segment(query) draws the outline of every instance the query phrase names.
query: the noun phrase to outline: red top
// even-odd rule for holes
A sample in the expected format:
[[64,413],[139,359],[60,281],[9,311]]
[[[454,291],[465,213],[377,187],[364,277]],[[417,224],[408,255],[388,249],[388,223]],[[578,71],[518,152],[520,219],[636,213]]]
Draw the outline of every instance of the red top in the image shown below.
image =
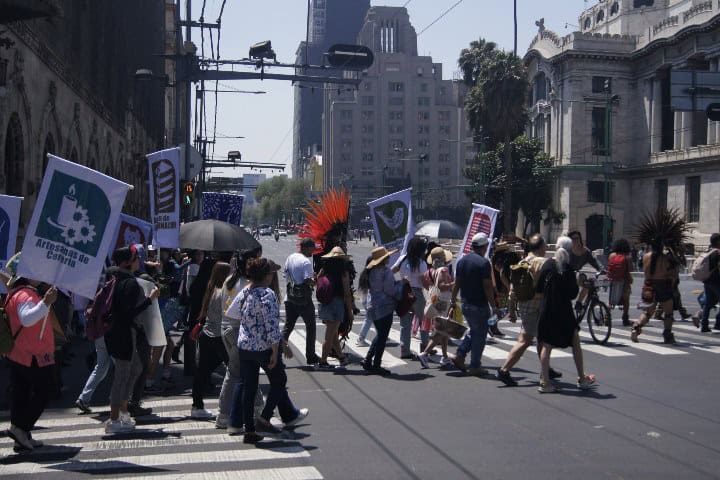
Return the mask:
[[615,253],[609,260],[608,267],[608,278],[612,281],[619,281],[627,279],[627,256],[623,254],[619,254]]
[[[49,312],[46,321],[41,320],[29,327],[23,327],[18,316],[18,308],[24,303],[30,303],[36,305],[43,300],[34,288],[23,286],[8,293],[9,299],[6,304],[6,310],[10,323],[10,328],[14,336],[21,326],[22,330],[16,338],[12,350],[6,357],[14,362],[30,368],[34,357],[38,366],[42,367],[54,364],[55,340]],[[40,336],[43,324],[46,323],[42,338]]]

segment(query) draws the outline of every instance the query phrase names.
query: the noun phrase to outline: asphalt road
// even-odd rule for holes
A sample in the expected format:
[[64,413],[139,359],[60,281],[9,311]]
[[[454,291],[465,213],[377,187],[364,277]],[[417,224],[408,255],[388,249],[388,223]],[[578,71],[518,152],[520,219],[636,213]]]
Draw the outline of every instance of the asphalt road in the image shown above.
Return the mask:
[[[720,421],[717,398],[720,393],[720,377],[713,372],[720,354],[720,333],[701,334],[688,322],[676,323],[677,346],[661,345],[661,322],[653,321],[638,345],[630,343],[628,329],[620,327],[619,312],[613,312],[616,319],[609,346],[584,343],[586,371],[598,375],[598,387],[584,393],[574,388],[575,368],[569,352],[554,351],[552,365],[563,373],[563,393],[541,395],[536,391],[539,368],[537,357],[529,350],[513,372],[520,385],[509,389],[493,378],[464,377],[456,371],[439,370],[437,363],[422,371],[418,362],[399,359],[399,346],[389,346],[384,361],[394,374],[387,378],[365,375],[356,363],[343,371],[318,372],[304,366],[304,327],[301,321],[291,339],[295,356],[287,361],[290,393],[296,405],[310,408],[310,417],[284,441],[271,442],[261,449],[249,447],[213,428],[212,423],[189,421],[189,379],[181,378],[181,366],[175,366],[175,382],[164,395],[148,397],[147,403],[159,414],[138,420],[139,432],[131,438],[105,437],[99,426],[106,412],[107,381],[95,395],[97,416],[78,416],[70,407],[87,373],[81,359],[88,344],[78,344],[73,365],[65,370],[67,390],[38,423],[40,428],[34,436],[52,444],[22,459],[10,454],[8,438],[0,438],[0,476],[11,478],[180,478],[385,479],[630,478],[720,478],[720,448],[717,443]],[[507,337],[489,341],[482,364],[490,369],[501,365],[517,334],[517,327],[503,320],[499,325]],[[264,254],[280,263],[296,247],[296,239],[263,237]],[[348,246],[357,263],[363,262],[373,246],[366,241]],[[693,290],[700,286],[694,281],[681,282],[684,302],[695,309]],[[346,351],[359,358],[365,350],[350,341]],[[390,338],[396,342],[400,334],[396,318]],[[4,383],[8,369],[0,369],[0,384]],[[362,315],[356,319],[355,332],[359,331]],[[5,425],[6,414],[0,413],[0,422]],[[318,325],[318,338],[322,338],[323,327]],[[207,407],[215,408],[216,400],[210,400]]]

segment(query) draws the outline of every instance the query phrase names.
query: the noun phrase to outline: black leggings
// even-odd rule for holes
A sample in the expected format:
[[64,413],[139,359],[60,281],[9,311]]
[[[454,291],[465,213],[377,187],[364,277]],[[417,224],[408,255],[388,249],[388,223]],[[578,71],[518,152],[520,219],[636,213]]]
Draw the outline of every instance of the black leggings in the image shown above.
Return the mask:
[[365,359],[366,364],[370,364],[375,367],[380,367],[388,336],[392,325],[393,313],[389,313],[391,314],[373,321],[377,333],[372,342]]
[[222,363],[227,363],[228,359],[226,350],[221,337],[209,337],[203,332],[198,339],[199,345],[199,354],[198,365],[194,375],[192,391],[193,403],[193,407],[198,408],[204,408],[203,392],[213,371]]
[[39,367],[33,358],[31,366],[27,367],[9,360],[10,368],[10,382],[12,391],[10,399],[10,416],[11,424],[27,432],[32,429],[44,410],[55,385],[55,369],[53,365]]

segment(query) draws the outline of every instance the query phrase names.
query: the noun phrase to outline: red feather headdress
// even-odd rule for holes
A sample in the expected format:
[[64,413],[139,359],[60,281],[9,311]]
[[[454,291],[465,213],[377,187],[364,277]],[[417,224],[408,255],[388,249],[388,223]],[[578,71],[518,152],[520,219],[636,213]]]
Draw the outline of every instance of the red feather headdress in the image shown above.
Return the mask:
[[[299,233],[299,238],[312,238],[317,246],[316,253],[325,252],[328,246],[333,247],[337,245],[337,241],[346,241],[348,227],[350,203],[350,194],[343,189],[339,190],[330,190],[320,195],[317,201],[309,200],[308,207],[302,210],[306,219],[303,231]],[[331,246],[327,244],[329,239],[333,239]]]

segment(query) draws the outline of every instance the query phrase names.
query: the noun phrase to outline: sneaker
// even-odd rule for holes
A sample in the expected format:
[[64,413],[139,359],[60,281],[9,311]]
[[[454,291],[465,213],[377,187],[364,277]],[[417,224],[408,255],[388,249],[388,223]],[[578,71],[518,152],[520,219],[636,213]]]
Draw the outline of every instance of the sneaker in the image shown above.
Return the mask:
[[496,377],[507,386],[516,386],[518,385],[516,381],[512,378],[509,372],[510,371],[503,371],[502,369],[498,369]]
[[629,316],[623,316],[622,319],[622,325],[627,327],[632,325],[632,323],[629,319]]
[[550,367],[549,370],[549,375],[550,379],[555,379],[560,378],[562,377],[562,373]]
[[504,333],[500,331],[497,325],[498,324],[496,324],[489,328],[492,334],[492,336],[500,338],[502,338],[506,335]]
[[124,423],[133,425],[134,427],[136,424],[136,422],[132,417],[129,412],[120,412],[119,415],[119,419],[123,421]]
[[442,357],[439,363],[441,368],[446,367],[452,365],[452,362],[450,358],[446,357]]
[[467,370],[467,368],[465,364],[465,358],[461,356],[457,355],[452,355],[452,353],[449,357],[454,366],[463,372]]
[[148,408],[142,407],[140,402],[128,402],[128,410],[131,416],[134,417],[150,415],[152,412],[152,408]]
[[642,329],[640,325],[638,324],[634,324],[631,330],[631,341],[635,343],[638,343],[638,338],[641,333]]
[[488,370],[484,368],[480,367],[476,368],[470,368],[467,370],[467,374],[471,376],[481,377],[484,376],[488,375]]
[[125,423],[122,419],[118,418],[117,420],[108,420],[105,424],[105,434],[112,434],[127,433],[132,431],[136,428],[133,424]]
[[10,428],[6,431],[7,435],[17,443],[21,447],[27,450],[31,450],[34,448],[32,443],[29,437],[27,432],[12,424]]
[[92,413],[92,411],[88,404],[82,400],[81,399],[77,399],[74,404],[83,414],[88,414]]
[[594,385],[596,381],[596,376],[592,374],[582,376],[578,378],[577,383],[577,387],[582,390],[587,390],[591,389]]
[[295,426],[302,422],[308,415],[309,413],[309,409],[307,408],[300,408],[297,415],[293,420],[283,423],[286,428]]
[[228,425],[226,429],[227,434],[231,436],[239,435],[243,435],[244,433],[244,428],[242,427],[235,427]]
[[218,414],[216,418],[215,427],[215,428],[220,429],[226,429],[228,426],[229,419],[229,415],[225,414]]
[[703,333],[708,333],[712,332],[712,328],[711,330],[709,326],[703,326],[700,331]]
[[39,448],[44,446],[44,442],[36,440],[33,439],[31,433],[32,432],[27,432],[27,436],[30,441],[31,445],[32,443],[33,448]]
[[410,351],[402,351],[400,357],[402,359],[415,359],[415,355]]
[[361,347],[365,347],[369,346],[369,344],[366,339],[362,338],[358,338],[358,339],[355,343],[356,346]]
[[171,382],[172,380],[172,373],[170,369],[164,369],[162,373],[162,377],[161,377],[163,381]]
[[379,367],[373,367],[372,372],[378,375],[383,376],[389,376],[393,373],[391,371],[382,367],[378,366]]
[[151,384],[146,384],[144,390],[145,393],[150,394],[157,394],[162,393],[164,392],[164,388],[159,385],[153,383]]
[[321,359],[316,355],[312,355],[308,356],[306,361],[308,365],[313,365],[319,363]]
[[255,444],[263,440],[265,438],[255,432],[248,432],[244,434],[243,441],[244,444]]
[[547,383],[549,384],[543,383],[541,382],[538,388],[538,392],[541,393],[555,393],[559,391],[561,389],[552,383]]
[[258,416],[255,421],[256,425],[256,429],[257,433],[271,437],[278,437],[282,435],[282,430],[276,427],[268,420],[261,416]]
[[190,417],[191,419],[202,420],[207,420],[211,419],[215,416],[212,411],[208,410],[204,408],[200,408],[192,407]]
[[317,368],[318,368],[322,370],[334,370],[334,366],[329,364],[327,361],[319,361],[317,364]]
[[666,344],[674,344],[675,342],[675,338],[673,332],[669,330],[664,330],[662,336],[663,334],[663,343]]
[[427,354],[423,352],[424,353],[420,353],[417,357],[423,369],[429,369],[428,356]]
[[373,367],[371,363],[366,360],[364,360],[360,362],[363,369],[364,370],[370,372],[368,371],[372,371]]

